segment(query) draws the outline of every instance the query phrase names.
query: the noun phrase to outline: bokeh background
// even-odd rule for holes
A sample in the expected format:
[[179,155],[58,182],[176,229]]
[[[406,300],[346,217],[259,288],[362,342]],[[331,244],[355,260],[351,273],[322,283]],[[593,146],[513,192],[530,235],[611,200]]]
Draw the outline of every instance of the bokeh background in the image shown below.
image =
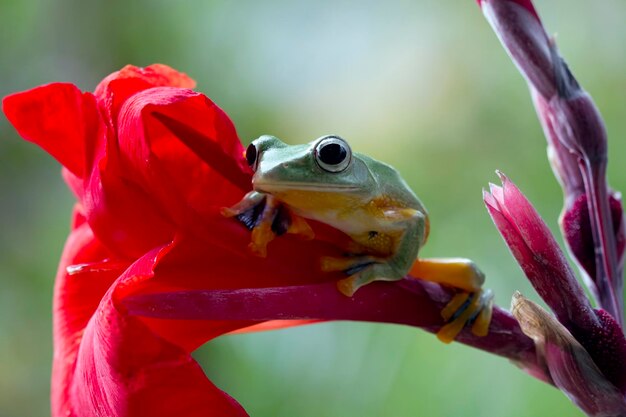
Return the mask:
[[[514,289],[538,301],[491,223],[481,199],[481,189],[497,178],[493,171],[500,168],[520,186],[555,231],[562,198],[545,157],[545,143],[525,85],[473,1],[408,0],[375,1],[133,0],[0,0],[0,96],[53,81],[68,81],[90,91],[105,75],[127,64],[166,63],[196,78],[198,87],[231,115],[244,142],[269,132],[291,143],[304,143],[329,132],[343,135],[359,151],[395,165],[431,211],[432,233],[423,255],[472,257],[483,269],[500,305],[508,306]],[[526,375],[505,360],[458,344],[442,345],[430,334],[399,326],[343,322],[257,334],[221,337],[195,353],[211,379],[241,402],[252,416],[582,416],[560,392]],[[58,164],[41,150],[19,139],[2,115],[0,131],[0,416],[44,416],[49,414],[48,395],[51,358],[51,295],[56,265],[68,227],[72,197],[61,181]],[[616,189],[626,189],[626,46],[626,3],[621,0],[536,0],[547,29],[558,34],[559,47],[579,80],[594,97],[609,127],[610,181]]]

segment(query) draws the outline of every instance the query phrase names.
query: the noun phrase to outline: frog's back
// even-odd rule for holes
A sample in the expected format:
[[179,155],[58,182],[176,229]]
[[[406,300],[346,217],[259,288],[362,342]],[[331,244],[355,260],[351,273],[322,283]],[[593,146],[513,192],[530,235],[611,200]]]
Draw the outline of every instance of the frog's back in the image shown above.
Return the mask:
[[364,161],[371,167],[370,171],[377,185],[378,193],[374,198],[385,200],[385,204],[397,208],[408,208],[417,210],[426,216],[427,214],[426,210],[422,203],[406,182],[395,168],[383,162],[371,158],[365,155],[357,154],[358,157]]

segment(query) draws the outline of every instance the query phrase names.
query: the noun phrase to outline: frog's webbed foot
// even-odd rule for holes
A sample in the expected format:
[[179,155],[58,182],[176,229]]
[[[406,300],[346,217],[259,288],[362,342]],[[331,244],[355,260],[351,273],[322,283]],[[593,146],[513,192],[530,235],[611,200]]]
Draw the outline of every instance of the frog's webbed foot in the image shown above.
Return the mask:
[[361,255],[348,255],[345,257],[322,257],[321,262],[321,270],[325,272],[343,271],[348,277],[342,279],[337,282],[337,287],[340,292],[351,298],[355,292],[363,286],[376,280],[398,280],[398,275],[388,263],[386,259],[373,256]]
[[442,317],[446,323],[437,334],[438,339],[445,343],[451,343],[465,326],[471,326],[472,333],[477,336],[487,336],[488,330],[491,319],[493,303],[493,292],[489,289],[480,289],[473,293],[463,292],[456,294],[444,308],[441,312]]
[[251,191],[238,203],[232,207],[222,209],[222,215],[229,217],[234,217],[252,231],[251,241],[249,245],[250,250],[257,256],[263,257],[267,256],[267,246],[275,237],[287,233],[300,235],[307,239],[312,239],[315,235],[305,219],[296,215],[272,196]]
[[466,325],[471,327],[472,333],[478,336],[483,336],[487,335],[492,312],[493,300],[492,290],[483,290],[484,275],[471,260],[459,258],[447,258],[445,259],[417,259],[409,272],[414,277],[450,286],[460,290],[443,309],[441,313],[442,317],[446,323],[437,334],[438,338],[445,343],[451,343]]

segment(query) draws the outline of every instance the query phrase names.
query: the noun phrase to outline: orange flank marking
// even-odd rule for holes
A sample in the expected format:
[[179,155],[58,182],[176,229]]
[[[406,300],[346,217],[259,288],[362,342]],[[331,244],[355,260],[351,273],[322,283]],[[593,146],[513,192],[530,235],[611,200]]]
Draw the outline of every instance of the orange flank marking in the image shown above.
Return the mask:
[[351,236],[354,241],[358,244],[369,254],[374,254],[378,256],[385,257],[391,256],[396,250],[398,242],[401,239],[402,231],[394,232],[388,232],[382,233],[373,230],[367,233]]
[[406,203],[395,199],[393,199],[388,196],[382,196],[373,199],[366,205],[364,206],[364,210],[370,215],[374,216],[378,218],[387,217],[389,211],[399,212],[406,208]]

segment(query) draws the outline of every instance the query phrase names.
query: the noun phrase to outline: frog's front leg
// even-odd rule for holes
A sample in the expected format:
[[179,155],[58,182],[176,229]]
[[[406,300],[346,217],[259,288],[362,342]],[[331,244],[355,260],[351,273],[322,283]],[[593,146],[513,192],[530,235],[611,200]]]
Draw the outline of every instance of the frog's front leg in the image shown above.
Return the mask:
[[301,217],[296,215],[272,196],[254,191],[250,191],[242,200],[232,207],[222,209],[222,214],[227,217],[235,217],[248,228],[252,230],[251,241],[249,245],[251,252],[258,256],[263,257],[267,256],[267,245],[277,236],[287,233],[300,235],[310,240],[315,236],[307,222]]
[[438,258],[433,259],[417,259],[408,273],[414,277],[460,289],[461,291],[453,297],[446,307],[442,310],[441,314],[446,323],[437,334],[438,338],[445,343],[451,342],[466,325],[471,324],[472,332],[478,336],[484,336],[488,333],[488,329],[491,318],[493,294],[490,289],[485,290],[481,287],[484,282],[484,275],[478,268],[473,261],[461,258]]

